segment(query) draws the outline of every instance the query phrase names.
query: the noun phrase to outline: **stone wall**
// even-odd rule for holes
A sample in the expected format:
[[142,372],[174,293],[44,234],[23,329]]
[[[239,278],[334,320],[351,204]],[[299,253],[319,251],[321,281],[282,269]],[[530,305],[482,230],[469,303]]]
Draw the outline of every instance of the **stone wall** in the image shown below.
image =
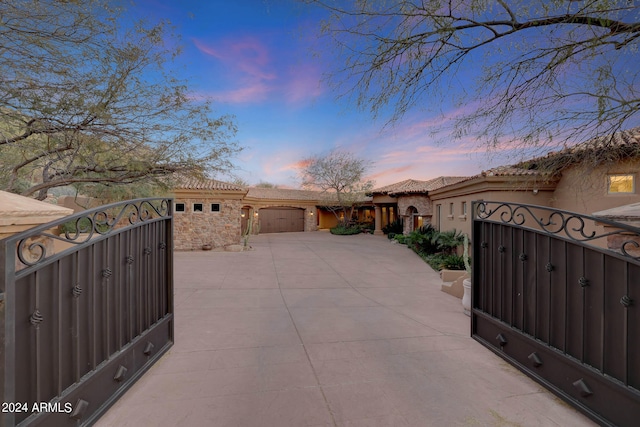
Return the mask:
[[[413,224],[412,217],[406,215],[408,208],[412,206],[417,209],[417,214],[424,217],[430,217],[432,214],[432,204],[430,198],[424,195],[405,195],[403,196],[399,196],[397,200],[398,210],[398,214],[404,218],[404,234],[407,234],[413,231]],[[425,222],[427,222],[429,218],[425,218]]]
[[[201,250],[203,245],[208,244],[215,248],[222,248],[227,246],[240,244],[241,236],[241,209],[243,205],[241,200],[222,200],[218,198],[204,198],[182,199],[175,198],[175,203],[185,203],[185,212],[174,212],[174,246],[176,250]],[[193,212],[193,203],[203,203],[203,212]],[[210,205],[213,203],[220,203],[220,212],[211,212]]]
[[304,218],[305,222],[304,231],[318,231],[318,212],[316,206],[312,207],[305,208]]

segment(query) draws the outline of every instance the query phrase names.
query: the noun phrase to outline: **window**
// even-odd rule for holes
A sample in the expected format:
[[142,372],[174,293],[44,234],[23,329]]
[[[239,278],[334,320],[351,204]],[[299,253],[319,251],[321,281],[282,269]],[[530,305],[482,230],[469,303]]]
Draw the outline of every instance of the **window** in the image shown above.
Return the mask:
[[212,203],[211,206],[211,212],[220,212],[220,204],[218,203]]
[[461,204],[461,214],[465,216],[467,215],[467,202],[465,201],[464,200]]
[[454,214],[454,203],[450,203],[449,206],[449,217],[452,218]]
[[175,203],[175,212],[185,212],[185,204],[183,203]]
[[194,203],[193,206],[193,212],[203,212],[203,204],[201,203]]
[[634,174],[616,174],[614,175],[609,175],[607,178],[607,189],[609,194],[630,193],[635,193],[635,178]]

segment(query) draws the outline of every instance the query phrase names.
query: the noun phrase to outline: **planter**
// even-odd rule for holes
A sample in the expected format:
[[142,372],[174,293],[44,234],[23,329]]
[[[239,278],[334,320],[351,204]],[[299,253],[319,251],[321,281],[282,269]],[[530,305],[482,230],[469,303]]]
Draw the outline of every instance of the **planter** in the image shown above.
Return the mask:
[[202,250],[205,251],[209,251],[213,249],[212,245],[210,244],[203,244],[202,246]]
[[462,299],[462,304],[464,311],[464,313],[468,316],[470,316],[471,304],[471,280],[466,278],[463,282],[463,291],[464,291]]

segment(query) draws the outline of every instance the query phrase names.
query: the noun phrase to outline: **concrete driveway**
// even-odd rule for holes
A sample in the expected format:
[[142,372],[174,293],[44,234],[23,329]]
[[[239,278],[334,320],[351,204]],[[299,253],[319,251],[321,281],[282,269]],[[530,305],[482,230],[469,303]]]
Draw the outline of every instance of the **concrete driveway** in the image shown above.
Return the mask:
[[323,232],[260,235],[250,241],[253,250],[240,253],[218,252],[175,253],[175,346],[102,417],[97,426],[395,426],[576,426],[595,425],[469,337],[470,321],[462,312],[460,300],[440,291],[440,277],[408,248],[373,235],[336,236]]

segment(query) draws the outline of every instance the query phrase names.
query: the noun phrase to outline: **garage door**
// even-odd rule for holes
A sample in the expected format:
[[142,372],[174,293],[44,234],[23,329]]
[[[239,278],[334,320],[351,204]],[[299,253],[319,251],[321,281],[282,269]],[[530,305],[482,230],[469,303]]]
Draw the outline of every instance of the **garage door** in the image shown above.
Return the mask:
[[279,207],[277,208],[264,208],[259,210],[260,226],[260,233],[294,232],[300,232],[304,231],[304,210],[299,208],[289,208]]

